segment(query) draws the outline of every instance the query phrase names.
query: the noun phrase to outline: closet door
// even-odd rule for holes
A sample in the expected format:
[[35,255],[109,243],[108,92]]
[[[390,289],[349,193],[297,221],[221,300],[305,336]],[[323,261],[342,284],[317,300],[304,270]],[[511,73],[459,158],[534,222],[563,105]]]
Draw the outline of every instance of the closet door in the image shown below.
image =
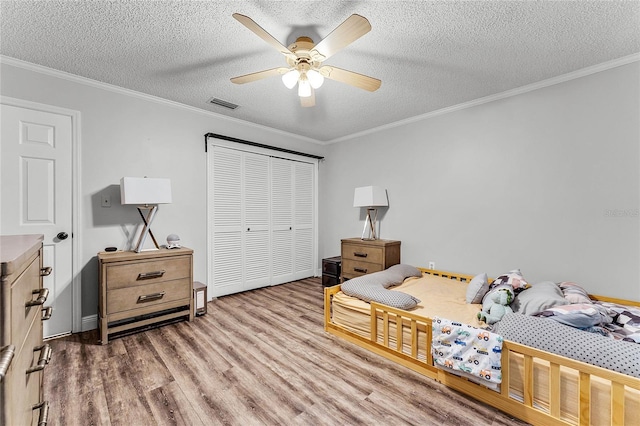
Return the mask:
[[210,244],[209,267],[212,279],[210,286],[212,297],[243,291],[244,276],[243,272],[244,258],[243,254],[242,209],[242,152],[213,145],[211,154],[209,187],[210,235]]
[[266,286],[271,283],[270,256],[270,216],[269,169],[270,158],[264,155],[243,153],[244,163],[242,168],[243,180],[243,199],[244,203],[243,214],[243,224],[245,264],[244,271],[245,281],[243,290],[248,290]]
[[294,280],[294,252],[293,237],[294,233],[293,202],[293,169],[294,161],[277,158],[271,158],[271,209],[272,219],[271,224],[272,246],[272,255],[271,259],[272,269],[272,285],[284,283]]
[[293,162],[294,166],[294,202],[293,206],[294,218],[294,280],[310,277],[314,275],[314,223],[315,219],[314,192],[315,185],[314,178],[314,165],[302,162]]

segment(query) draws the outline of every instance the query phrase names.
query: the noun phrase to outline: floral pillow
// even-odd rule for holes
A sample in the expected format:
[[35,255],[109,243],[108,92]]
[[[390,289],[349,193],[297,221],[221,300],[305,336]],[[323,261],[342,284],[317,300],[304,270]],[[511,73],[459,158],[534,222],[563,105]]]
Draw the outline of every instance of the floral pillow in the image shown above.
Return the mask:
[[565,298],[572,304],[589,304],[593,303],[585,289],[580,286],[574,282],[568,282],[560,282],[558,285],[561,289]]

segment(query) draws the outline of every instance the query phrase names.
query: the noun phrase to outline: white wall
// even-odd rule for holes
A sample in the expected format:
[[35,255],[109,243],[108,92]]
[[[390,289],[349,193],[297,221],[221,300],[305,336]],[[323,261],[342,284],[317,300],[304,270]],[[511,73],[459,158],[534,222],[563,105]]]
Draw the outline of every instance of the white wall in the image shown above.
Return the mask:
[[354,187],[374,184],[387,188],[390,204],[381,221],[381,238],[402,240],[402,262],[422,266],[433,260],[440,269],[470,273],[487,272],[492,276],[519,267],[529,280],[576,281],[593,293],[640,300],[640,173],[640,63],[630,64],[519,95],[330,145],[320,172],[322,181],[320,225],[325,257],[339,254],[340,238],[360,236],[363,217],[359,210],[352,207]]
[[[80,229],[81,247],[80,260],[82,271],[82,316],[86,317],[97,313],[98,295],[98,266],[96,254],[109,245],[128,250],[129,234],[135,231],[141,221],[135,207],[120,205],[119,181],[122,176],[168,177],[172,182],[173,204],[161,205],[152,229],[160,245],[166,242],[166,236],[171,233],[179,234],[184,245],[194,249],[194,280],[207,282],[206,189],[206,155],[204,149],[204,134],[211,132],[322,156],[325,148],[321,145],[307,142],[296,137],[256,126],[228,120],[216,115],[192,110],[96,87],[21,68],[2,63],[0,91],[2,95],[81,111]],[[100,208],[100,195],[105,192],[112,195],[112,208]]]

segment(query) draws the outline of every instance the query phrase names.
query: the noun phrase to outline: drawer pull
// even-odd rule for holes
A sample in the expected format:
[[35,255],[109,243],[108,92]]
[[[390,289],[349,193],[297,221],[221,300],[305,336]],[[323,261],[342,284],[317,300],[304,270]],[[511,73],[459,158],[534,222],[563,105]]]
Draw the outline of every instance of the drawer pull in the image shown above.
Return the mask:
[[140,273],[137,278],[137,280],[142,280],[158,278],[162,277],[166,271],[164,270],[159,270],[161,271],[156,271],[144,273]]
[[147,302],[155,300],[162,299],[165,294],[164,290],[163,292],[156,293],[147,295],[143,295],[139,296],[138,300],[138,304],[139,303]]
[[26,374],[31,374],[31,373],[43,370],[50,361],[52,352],[50,344],[46,344],[41,346],[35,347],[33,352],[40,351],[40,356],[37,365],[27,370],[26,369]]
[[353,253],[355,257],[357,257],[366,258],[368,255],[368,253],[359,252],[355,252]]
[[38,422],[38,426],[46,426],[48,423],[48,419],[49,405],[48,401],[43,401],[42,403],[36,404],[32,406],[32,410],[40,410],[39,418]]
[[48,266],[40,269],[40,276],[49,276],[52,272],[52,267]]
[[44,321],[48,320],[51,318],[53,310],[52,306],[47,306],[49,307],[43,307],[42,312],[43,314],[41,320]]
[[15,345],[9,345],[2,349],[0,357],[0,381],[1,383],[8,370],[10,366],[12,360],[15,353]]
[[48,298],[49,290],[48,288],[43,288],[41,289],[37,289],[32,291],[32,294],[38,294],[38,295],[37,299],[29,301],[25,303],[25,307],[37,306],[38,305],[43,305],[47,299]]
[[365,268],[353,267],[355,268],[353,268],[355,272],[363,273],[367,273],[367,269]]

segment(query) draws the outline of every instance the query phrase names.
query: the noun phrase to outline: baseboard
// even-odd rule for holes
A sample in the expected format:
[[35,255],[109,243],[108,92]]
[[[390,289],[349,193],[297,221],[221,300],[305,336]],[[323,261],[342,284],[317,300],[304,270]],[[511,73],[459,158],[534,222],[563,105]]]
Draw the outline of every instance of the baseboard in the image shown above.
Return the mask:
[[89,331],[90,330],[97,329],[98,327],[98,314],[82,317],[82,325],[81,332]]

